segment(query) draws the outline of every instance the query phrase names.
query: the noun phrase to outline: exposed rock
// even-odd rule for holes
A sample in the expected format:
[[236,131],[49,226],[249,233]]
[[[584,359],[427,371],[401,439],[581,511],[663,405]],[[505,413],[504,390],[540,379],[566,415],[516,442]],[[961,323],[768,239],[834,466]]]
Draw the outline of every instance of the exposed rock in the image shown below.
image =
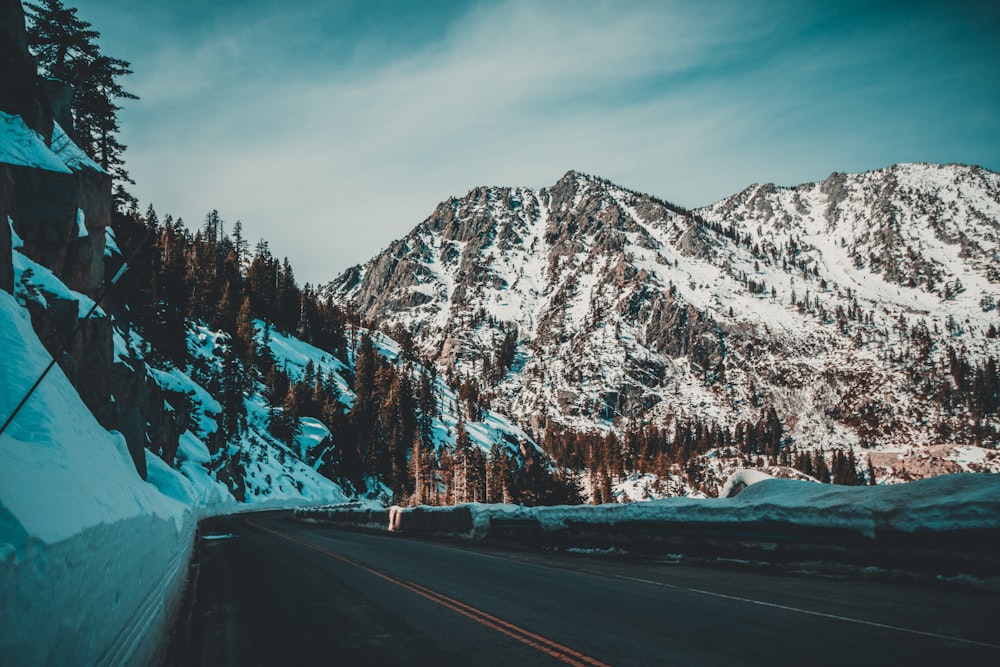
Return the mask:
[[[478,188],[445,202],[388,253],[348,273],[324,289],[332,299],[347,301],[386,329],[405,328],[443,377],[473,377],[488,386],[491,404],[541,434],[550,421],[581,429],[698,420],[723,423],[755,422],[773,405],[796,447],[868,448],[989,441],[1000,428],[996,414],[983,427],[947,400],[954,385],[947,354],[951,350],[974,368],[1000,355],[1000,338],[995,336],[1000,226],[1000,173],[958,165],[904,164],[862,174],[833,174],[825,182],[789,187],[756,184],[712,206],[689,212],[596,178],[570,171],[550,188]],[[512,327],[519,333],[513,365],[495,366],[500,343]]]
[[45,79],[44,84],[44,89],[49,109],[54,121],[72,138],[74,142],[78,142],[79,138],[74,130],[74,121],[71,107],[74,95],[73,86],[57,79]]
[[27,48],[24,11],[20,0],[0,0],[0,70],[3,74],[3,83],[0,87],[0,111],[22,116],[27,125],[48,141],[52,135],[53,121],[43,83],[37,73],[37,63]]
[[[63,82],[41,79],[37,73],[37,63],[27,49],[24,12],[19,0],[0,0],[0,71],[5,72],[0,92],[0,111],[21,117],[27,127],[37,132],[50,152],[45,168],[16,162],[0,165],[0,222],[6,224],[8,215],[13,221],[15,230],[24,241],[23,253],[51,269],[69,288],[94,296],[103,284],[104,228],[110,224],[112,178],[85,155],[52,120],[56,115],[72,133],[72,118],[69,112],[72,90]],[[0,232],[0,289],[9,286],[8,280],[6,232]],[[81,215],[84,221],[85,230],[78,223]]]
[[[62,173],[41,169],[8,165],[7,169],[12,181],[10,211],[15,230],[24,241],[23,253],[49,268],[70,288],[94,297],[101,288],[104,276],[103,257],[105,242],[104,228],[110,223],[111,179],[109,175],[85,167],[71,173]],[[79,216],[83,217],[85,230],[79,227]]]
[[[58,360],[60,367],[77,390],[86,406],[94,412],[108,402],[111,394],[112,376],[111,371],[113,350],[111,323],[107,316],[97,315],[83,320],[79,302],[46,294],[47,309],[36,302],[28,302],[27,306],[31,315],[33,327],[48,351],[54,356],[59,355]],[[70,338],[78,326],[80,332]]]
[[[11,132],[10,153],[0,154],[0,289],[13,292],[12,242],[8,219],[24,243],[18,251],[51,270],[68,288],[96,298],[104,282],[105,227],[111,222],[111,178],[72,141],[71,88],[60,81],[40,79],[36,62],[27,49],[24,12],[20,0],[0,0],[0,72],[4,72],[0,93],[0,110],[5,113],[6,130]],[[137,470],[145,477],[145,446],[172,457],[187,416],[183,407],[168,411],[158,388],[141,374],[131,375],[113,362],[112,319],[102,312],[84,318],[79,301],[44,292],[44,300],[26,302],[35,331],[90,410],[107,426],[125,433]],[[146,442],[147,423],[155,428],[153,440]]]
[[147,448],[169,464],[173,464],[179,444],[179,438],[189,427],[191,409],[188,399],[183,394],[162,390],[148,375],[145,362],[135,357],[114,363],[109,374],[114,393],[113,397],[96,411],[96,415],[105,428],[116,430],[123,434],[138,471],[145,478],[145,452]]

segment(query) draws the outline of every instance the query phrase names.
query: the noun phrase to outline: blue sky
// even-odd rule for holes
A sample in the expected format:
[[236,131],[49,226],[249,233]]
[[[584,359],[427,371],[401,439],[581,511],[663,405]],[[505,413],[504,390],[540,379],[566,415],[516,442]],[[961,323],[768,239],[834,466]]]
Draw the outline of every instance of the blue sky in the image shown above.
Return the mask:
[[862,171],[904,161],[959,162],[1000,169],[1000,3],[970,0],[887,2],[745,2],[741,1],[571,2],[539,0],[425,2],[220,0],[66,0],[100,32],[104,52],[133,62],[127,86],[142,99],[128,103],[121,115],[126,157],[140,201],[198,225],[213,207],[230,223],[240,219],[251,238],[267,237],[275,254],[290,257],[300,280],[322,284],[350,265],[363,262],[425,218],[439,201],[479,185],[548,186],[572,168],[690,207],[706,205],[758,181],[790,185],[822,179],[834,171]]

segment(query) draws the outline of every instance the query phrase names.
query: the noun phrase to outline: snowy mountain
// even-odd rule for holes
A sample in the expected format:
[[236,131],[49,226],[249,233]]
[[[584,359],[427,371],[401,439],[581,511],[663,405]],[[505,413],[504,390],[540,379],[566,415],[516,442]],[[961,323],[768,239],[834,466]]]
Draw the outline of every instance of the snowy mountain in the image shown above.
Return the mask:
[[489,383],[493,406],[540,435],[548,424],[575,430],[612,429],[617,434],[650,422],[668,427],[691,420],[733,428],[759,421],[772,408],[780,420],[786,449],[866,448],[881,478],[920,477],[947,471],[999,467],[993,451],[979,448],[997,442],[997,274],[1000,174],[961,165],[904,164],[860,175],[832,174],[826,181],[789,188],[758,184],[704,209],[690,211],[593,177],[571,171],[550,188],[476,188],[464,197],[448,199],[408,235],[364,265],[350,269],[324,288],[324,294],[390,330],[397,326],[412,333],[417,347],[444,374],[479,377]]
[[[355,405],[359,359],[366,340],[381,359],[383,375],[392,376],[391,368],[414,387],[425,381],[433,408],[425,408],[424,440],[437,455],[457,449],[460,429],[484,461],[498,445],[513,459],[523,460],[522,446],[538,451],[526,433],[507,419],[488,410],[470,410],[470,405],[445,383],[405,356],[396,342],[379,332],[354,327],[344,349],[335,354],[275,329],[260,319],[253,323],[258,357],[266,357],[288,386],[279,393],[234,357],[234,337],[194,319],[184,323],[186,363],[179,365],[167,358],[136,328],[98,308],[90,318],[82,319],[95,301],[65,285],[50,269],[24,255],[25,245],[15,229],[9,228],[13,241],[14,296],[20,304],[20,317],[33,320],[54,347],[73,323],[62,323],[61,314],[80,319],[86,345],[71,347],[63,362],[77,391],[91,397],[91,411],[145,442],[139,473],[146,475],[172,469],[181,474],[170,483],[172,496],[206,514],[234,511],[241,505],[287,506],[344,502],[364,493],[389,503],[395,492],[372,470],[360,469],[361,481],[353,485],[338,463],[354,445],[347,415]],[[327,423],[306,413],[292,415],[286,438],[276,434],[275,419],[292,408],[281,402],[295,391],[310,391],[336,398]],[[3,368],[6,385],[30,386],[38,369]],[[21,395],[13,389],[2,397],[8,416]],[[114,263],[122,259],[113,235],[109,234],[108,259]],[[108,349],[109,363],[99,361],[104,343]],[[244,376],[245,385],[233,386],[231,379]],[[82,359],[99,359],[85,367]],[[108,393],[102,397],[95,384]]]

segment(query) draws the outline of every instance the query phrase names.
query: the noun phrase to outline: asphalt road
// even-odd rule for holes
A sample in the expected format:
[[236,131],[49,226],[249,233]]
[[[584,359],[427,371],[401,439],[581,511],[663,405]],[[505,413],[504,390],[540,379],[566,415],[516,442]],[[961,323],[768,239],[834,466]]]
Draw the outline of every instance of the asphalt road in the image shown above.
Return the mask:
[[1000,594],[989,591],[773,574],[564,553],[544,553],[364,533],[292,522],[289,513],[270,512],[206,520],[201,526],[196,583],[174,630],[167,662],[172,665],[525,665],[831,665],[1000,664]]

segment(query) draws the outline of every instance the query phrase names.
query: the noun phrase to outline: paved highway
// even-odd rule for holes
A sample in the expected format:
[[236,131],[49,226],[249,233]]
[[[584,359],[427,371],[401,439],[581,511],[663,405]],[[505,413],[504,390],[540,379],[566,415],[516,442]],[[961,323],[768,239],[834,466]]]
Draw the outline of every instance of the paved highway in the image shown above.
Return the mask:
[[1000,664],[1000,594],[988,591],[783,575],[561,553],[544,553],[372,534],[294,523],[288,513],[269,512],[205,520],[198,552],[196,585],[174,631],[167,662],[173,665],[567,665],[831,665]]

